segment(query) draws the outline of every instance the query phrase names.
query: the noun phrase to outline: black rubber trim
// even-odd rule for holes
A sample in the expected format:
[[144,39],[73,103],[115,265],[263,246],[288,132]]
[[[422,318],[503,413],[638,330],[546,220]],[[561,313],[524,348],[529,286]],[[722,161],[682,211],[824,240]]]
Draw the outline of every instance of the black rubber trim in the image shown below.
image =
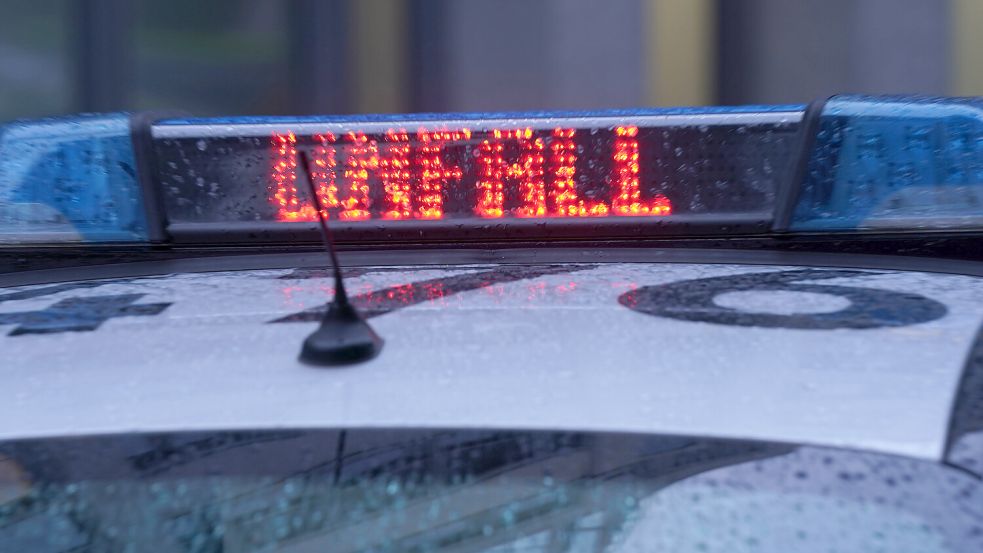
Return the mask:
[[131,140],[134,152],[136,177],[142,192],[149,242],[153,244],[161,244],[169,241],[163,194],[157,176],[158,174],[153,144],[152,127],[156,121],[168,118],[186,116],[184,112],[154,112],[136,112],[130,116],[130,126]]
[[963,371],[957,388],[949,423],[945,447],[943,456],[946,462],[973,473],[979,478],[983,478],[983,473],[979,474],[975,473],[983,467],[983,458],[979,467],[962,467],[953,456],[953,449],[959,439],[968,434],[978,432],[983,432],[983,326],[981,326],[967,356]]
[[793,157],[788,172],[788,176],[783,187],[779,189],[776,198],[774,215],[771,231],[779,233],[788,232],[794,212],[799,200],[818,132],[823,111],[829,98],[813,101],[807,106],[799,125],[799,135],[797,147],[798,155]]
[[[504,221],[473,219],[426,221],[395,221],[331,222],[331,228],[338,245],[377,243],[420,243],[425,242],[486,243],[491,240],[548,240],[557,239],[654,238],[676,236],[688,237],[755,234],[768,232],[770,213],[754,214],[715,214],[709,215],[687,214],[640,218],[630,217],[536,219],[511,219]],[[168,230],[175,244],[189,244],[276,243],[291,244],[320,242],[320,234],[316,222],[245,222],[239,223],[217,222],[213,223],[176,223],[169,225]]]
[[[709,250],[801,252],[819,254],[867,254],[983,262],[983,248],[978,247],[983,236],[980,231],[879,232],[869,231],[830,234],[826,233],[796,233],[792,235],[759,235],[694,237],[634,237],[623,239],[568,239],[532,240],[515,239],[463,241],[459,239],[440,241],[397,243],[382,241],[366,241],[355,244],[339,244],[339,251],[386,252],[411,250],[494,250],[538,248],[542,251],[577,249],[581,250],[656,249],[705,249]],[[191,245],[185,244],[132,244],[0,246],[0,274],[53,269],[68,269],[86,266],[194,258],[272,254],[303,253],[323,251],[321,241],[312,236],[310,241],[298,240],[280,243],[222,243]]]
[[[340,264],[346,267],[371,266],[578,263],[665,263],[732,264],[855,268],[955,274],[983,277],[983,262],[900,256],[751,250],[634,248],[597,249],[571,248],[548,249],[540,248],[510,248],[506,249],[441,249],[358,251],[339,252]],[[323,250],[306,253],[216,256],[113,264],[19,272],[0,275],[0,287],[112,278],[122,278],[182,273],[289,268],[322,267],[328,263]]]

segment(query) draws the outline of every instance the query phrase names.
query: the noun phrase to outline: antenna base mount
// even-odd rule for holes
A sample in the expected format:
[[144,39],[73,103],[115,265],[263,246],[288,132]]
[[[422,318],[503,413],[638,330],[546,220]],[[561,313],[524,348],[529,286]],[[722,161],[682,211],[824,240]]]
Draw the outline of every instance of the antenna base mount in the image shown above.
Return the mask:
[[306,364],[317,366],[343,366],[363,362],[373,358],[381,351],[384,342],[358,313],[350,303],[333,301],[328,306],[328,310],[322,320],[319,328],[305,339],[299,359]]

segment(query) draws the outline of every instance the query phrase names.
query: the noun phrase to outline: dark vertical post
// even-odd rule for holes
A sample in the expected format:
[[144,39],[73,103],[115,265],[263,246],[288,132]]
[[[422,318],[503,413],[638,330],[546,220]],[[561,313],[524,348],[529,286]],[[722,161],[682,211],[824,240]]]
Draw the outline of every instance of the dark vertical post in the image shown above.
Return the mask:
[[409,69],[407,75],[411,95],[408,108],[413,112],[445,111],[447,106],[446,89],[448,85],[446,71],[447,61],[444,56],[447,41],[445,0],[410,0],[408,20],[410,28],[408,35],[409,47]]
[[76,108],[82,111],[117,111],[129,108],[132,72],[131,45],[132,36],[130,31],[133,21],[133,7],[130,0],[78,0],[73,2],[75,28],[74,53],[76,69]]
[[717,85],[716,96],[721,104],[738,104],[743,102],[746,96],[745,91],[744,74],[746,67],[744,62],[748,57],[746,36],[748,31],[748,26],[744,20],[744,15],[749,12],[739,3],[728,0],[717,0],[718,25],[717,58]]
[[352,103],[350,96],[352,88],[346,79],[349,54],[349,8],[347,0],[290,0],[289,33],[290,111],[297,114],[329,114],[350,112]]

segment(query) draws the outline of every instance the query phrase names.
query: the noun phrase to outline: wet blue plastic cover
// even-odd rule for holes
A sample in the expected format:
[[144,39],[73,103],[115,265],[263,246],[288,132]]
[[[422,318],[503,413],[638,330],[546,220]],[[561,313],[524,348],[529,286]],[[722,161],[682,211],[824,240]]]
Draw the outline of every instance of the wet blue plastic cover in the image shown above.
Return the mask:
[[132,242],[147,240],[147,227],[131,139],[129,115],[124,114],[107,114],[11,123],[0,127],[0,243],[51,242]]
[[980,99],[958,98],[837,96],[827,102],[822,112],[790,230],[936,229],[983,227],[983,103]]

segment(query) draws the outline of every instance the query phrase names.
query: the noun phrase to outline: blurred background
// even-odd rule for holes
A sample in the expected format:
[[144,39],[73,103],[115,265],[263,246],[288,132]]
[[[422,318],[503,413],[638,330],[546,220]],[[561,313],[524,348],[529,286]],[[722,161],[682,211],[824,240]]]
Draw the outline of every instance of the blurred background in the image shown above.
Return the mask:
[[212,115],[562,109],[705,104],[800,103],[835,92],[909,93],[983,96],[983,0],[0,0],[0,120],[88,111],[179,109],[203,116]]

